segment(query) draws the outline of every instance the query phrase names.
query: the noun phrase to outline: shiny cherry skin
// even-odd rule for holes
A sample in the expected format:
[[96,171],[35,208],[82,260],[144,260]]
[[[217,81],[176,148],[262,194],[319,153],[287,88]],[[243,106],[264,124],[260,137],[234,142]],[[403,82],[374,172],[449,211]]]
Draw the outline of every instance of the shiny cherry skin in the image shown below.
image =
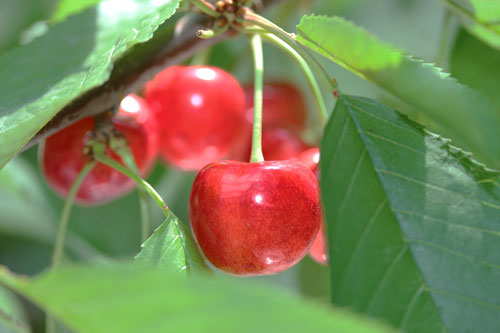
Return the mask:
[[161,154],[167,162],[181,169],[189,171],[199,170],[208,163],[217,161],[226,156],[235,142],[241,139],[242,132],[248,129],[245,119],[246,106],[244,92],[237,80],[230,74],[218,68],[202,66],[173,66],[164,70],[145,86],[145,98],[155,113],[162,129]]
[[[274,127],[282,127],[298,133],[305,129],[306,121],[306,107],[301,94],[297,87],[288,82],[268,82],[263,85],[263,128]],[[247,85],[244,88],[248,108],[247,113],[247,121],[253,123],[254,85]]]
[[[47,182],[54,191],[63,197],[67,195],[74,181],[88,159],[83,153],[85,145],[89,138],[94,127],[94,118],[87,117],[50,136],[40,148],[40,166]],[[129,95],[122,100],[118,113],[112,117],[112,122],[116,129],[124,135],[131,149],[139,169],[143,175],[152,168],[158,150],[159,132],[153,115],[143,99],[134,95]],[[84,180],[77,194],[75,201],[82,205],[96,205],[110,201],[130,191],[135,186],[135,182],[118,171],[102,164],[97,164]],[[107,155],[120,162],[120,158],[108,150]]]
[[[328,249],[326,233],[326,229],[324,221],[322,221],[320,229],[309,251],[310,256],[319,263],[323,265],[327,265],[328,259]],[[298,160],[307,165],[313,172],[315,174],[319,177],[319,171],[318,167],[320,156],[320,152],[318,148],[311,148],[304,151],[298,156]]]
[[283,271],[297,263],[308,251],[320,226],[321,212],[316,176],[305,164],[290,159],[289,161],[270,161],[251,163],[232,161],[223,161],[208,165],[199,172],[192,187],[189,206],[189,213],[192,230],[200,248],[210,262],[216,267],[230,274],[245,276],[274,274]]

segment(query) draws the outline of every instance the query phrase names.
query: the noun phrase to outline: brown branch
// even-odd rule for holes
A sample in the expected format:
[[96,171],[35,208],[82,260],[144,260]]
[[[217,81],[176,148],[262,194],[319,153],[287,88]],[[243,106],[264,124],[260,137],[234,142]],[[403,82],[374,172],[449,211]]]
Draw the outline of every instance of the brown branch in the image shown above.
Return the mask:
[[[38,132],[21,150],[25,150],[46,138],[61,129],[85,117],[98,115],[115,107],[119,102],[122,96],[139,91],[145,84],[166,67],[186,60],[199,50],[210,46],[232,35],[231,31],[212,39],[201,39],[196,37],[196,33],[206,22],[206,16],[195,14],[187,14],[189,19],[185,16],[178,21],[185,19],[181,29],[174,30],[174,25],[168,21],[160,27],[151,40],[137,45],[115,64],[109,80],[102,85],[92,89],[67,105]],[[267,0],[266,5],[277,2],[277,0]]]

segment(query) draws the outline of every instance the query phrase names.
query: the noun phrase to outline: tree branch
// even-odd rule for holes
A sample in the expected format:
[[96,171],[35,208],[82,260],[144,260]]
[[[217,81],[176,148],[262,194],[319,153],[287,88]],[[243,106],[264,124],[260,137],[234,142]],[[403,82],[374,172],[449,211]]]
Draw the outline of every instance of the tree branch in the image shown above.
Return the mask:
[[[196,32],[208,22],[206,16],[195,14],[189,14],[176,21],[175,17],[164,23],[155,33],[152,39],[144,43],[135,46],[121,59],[115,64],[109,80],[102,85],[92,89],[67,105],[38,132],[21,150],[25,150],[58,131],[85,117],[94,116],[111,109],[117,105],[122,97],[141,90],[143,86],[166,67],[184,61],[200,50],[216,43],[231,36],[235,32],[229,31],[212,39],[201,39],[196,36]],[[265,6],[278,2],[280,0],[266,0]],[[177,22],[177,28],[172,22]]]

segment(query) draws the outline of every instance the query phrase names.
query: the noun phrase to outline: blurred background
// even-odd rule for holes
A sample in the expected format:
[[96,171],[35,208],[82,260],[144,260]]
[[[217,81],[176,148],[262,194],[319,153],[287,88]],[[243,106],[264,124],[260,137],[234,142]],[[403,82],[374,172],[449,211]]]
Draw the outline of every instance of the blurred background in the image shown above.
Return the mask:
[[[8,266],[13,272],[31,275],[39,273],[46,269],[50,261],[54,232],[63,201],[46,186],[38,166],[38,147],[32,147],[11,161],[0,173],[0,265]],[[383,40],[429,62],[436,62],[440,56],[440,38],[444,15],[444,9],[438,0],[298,0],[294,1],[279,1],[262,14],[290,32],[294,31],[302,15],[312,13],[342,16],[364,27]],[[75,207],[70,218],[67,253],[74,261],[96,253],[118,259],[131,259],[140,249],[140,217],[138,196],[134,192],[122,198],[102,206],[89,208]],[[46,31],[53,12],[57,5],[57,0],[0,0],[0,54],[28,42]],[[290,290],[321,302],[329,302],[328,269],[307,257],[289,271],[269,277],[249,278]],[[189,193],[195,175],[181,172],[158,163],[148,180],[162,195],[170,208],[181,220],[188,224],[187,209]],[[251,83],[253,66],[248,41],[242,36],[215,46],[210,53],[209,62],[233,73],[243,83]],[[281,80],[294,82],[302,91],[311,109],[314,105],[302,74],[293,61],[284,56],[280,50],[268,45],[264,47],[266,80]],[[336,65],[324,62],[329,72],[334,75],[344,93],[376,98],[391,102],[377,87]],[[39,329],[43,323],[43,314],[25,303],[32,323]],[[162,222],[162,213],[150,204],[154,225],[158,226]],[[331,110],[333,106],[333,98],[327,97],[327,104]],[[0,290],[0,304],[7,295]],[[309,122],[313,123],[316,112],[311,112]],[[20,309],[13,309],[13,313],[22,313]],[[440,63],[446,68],[446,63]]]

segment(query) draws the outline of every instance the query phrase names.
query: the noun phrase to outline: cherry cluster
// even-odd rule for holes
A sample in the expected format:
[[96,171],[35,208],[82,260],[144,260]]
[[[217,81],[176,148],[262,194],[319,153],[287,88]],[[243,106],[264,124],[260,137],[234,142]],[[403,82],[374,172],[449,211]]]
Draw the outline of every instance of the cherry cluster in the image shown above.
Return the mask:
[[[295,264],[308,252],[319,262],[325,264],[326,259],[318,181],[319,150],[304,143],[300,137],[306,126],[306,108],[300,93],[293,85],[281,81],[264,84],[262,149],[266,161],[249,163],[252,142],[253,102],[253,86],[242,87],[232,75],[220,69],[206,66],[170,66],[145,85],[143,97],[128,95],[121,101],[119,109],[107,121],[114,130],[106,132],[113,137],[121,137],[126,140],[141,176],[148,175],[158,155],[168,164],[186,171],[199,171],[192,188],[189,209],[191,228],[201,250],[214,266],[228,273],[239,275],[273,274],[284,270]],[[102,119],[89,117],[81,120],[49,137],[41,147],[40,164],[48,184],[59,194],[66,197],[80,172],[93,156],[88,144],[99,137]],[[77,203],[84,205],[100,204],[114,199],[133,189],[135,183],[117,170],[98,163],[82,182],[75,199]],[[121,157],[108,146],[105,154],[122,164]]]

